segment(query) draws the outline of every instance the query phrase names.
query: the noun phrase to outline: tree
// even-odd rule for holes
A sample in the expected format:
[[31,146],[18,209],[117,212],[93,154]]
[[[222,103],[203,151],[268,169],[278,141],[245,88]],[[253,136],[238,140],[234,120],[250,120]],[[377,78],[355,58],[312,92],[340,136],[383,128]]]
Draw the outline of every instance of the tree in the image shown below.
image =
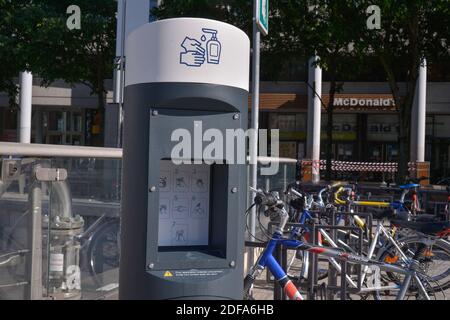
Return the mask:
[[[333,124],[334,102],[335,95],[342,90],[344,84],[342,80],[350,78],[354,74],[359,72],[365,60],[353,48],[354,43],[357,39],[363,27],[362,19],[357,17],[357,11],[352,0],[342,0],[338,1],[328,0],[311,0],[307,2],[308,9],[305,13],[307,17],[308,24],[301,26],[300,33],[303,37],[302,41],[304,48],[309,56],[319,55],[319,60],[317,64],[326,72],[330,82],[329,91],[329,100],[326,109],[327,113],[326,156],[326,180],[331,180],[331,169],[333,137]],[[351,19],[348,17],[356,17]]]
[[[113,71],[113,61],[115,56],[116,22],[115,16],[117,5],[116,1],[106,0],[47,0],[40,2],[39,6],[42,11],[37,31],[31,44],[36,52],[37,57],[34,69],[42,79],[43,85],[47,86],[59,78],[70,84],[83,83],[91,89],[91,94],[98,95],[98,111],[104,124],[106,96],[105,79],[111,79]],[[76,5],[80,7],[81,13],[81,28],[70,30],[66,24],[69,15],[65,12],[70,5]],[[103,129],[98,140],[98,145],[103,143]],[[52,52],[51,56],[41,54],[45,52]]]
[[[281,70],[286,69],[282,66],[290,65],[295,68],[295,64],[299,64],[298,57],[304,58],[304,53],[301,38],[300,27],[308,25],[305,14],[306,7],[303,1],[287,0],[271,0],[269,5],[270,27],[269,35],[261,38],[261,77],[275,81],[279,78]],[[152,13],[159,19],[179,17],[195,17],[208,18],[226,22],[235,26],[246,32],[251,39],[252,37],[253,0],[164,0],[158,8],[153,9]]]
[[17,108],[16,98],[18,93],[18,88],[15,81],[21,71],[29,70],[31,65],[27,62],[28,58],[27,49],[23,36],[23,30],[28,28],[28,30],[32,30],[34,9],[30,1],[26,1],[0,0],[0,88],[0,92],[7,92],[9,99],[9,104],[12,109]]
[[[397,179],[401,183],[408,172],[408,164],[410,153],[411,127],[411,115],[418,76],[418,69],[424,58],[431,64],[449,58],[450,16],[450,8],[448,0],[419,0],[415,1],[395,0],[357,0],[354,5],[359,9],[359,15],[363,16],[370,5],[378,5],[381,11],[381,28],[377,30],[366,28],[356,45],[356,49],[366,55],[377,56],[386,74],[387,79],[396,104],[400,121],[398,142],[399,146],[399,169]],[[405,84],[402,92],[400,85],[401,81]]]
[[[112,78],[113,63],[115,52],[116,1],[106,0],[28,0],[17,1],[7,0],[0,0],[0,57],[2,62],[0,77],[0,90],[8,92],[12,98],[18,91],[14,81],[20,71],[27,70],[39,76],[42,80],[41,85],[48,86],[57,79],[61,79],[72,85],[82,83],[88,86],[93,94],[98,95],[98,110],[104,118],[105,100],[106,92],[104,80]],[[81,10],[81,28],[71,30],[67,27],[66,23],[69,16],[66,12],[69,5],[78,5]],[[100,135],[100,141],[104,136]]]
[[[448,42],[450,25],[448,0],[419,0],[415,1],[399,0],[342,0],[338,1],[326,0],[275,0],[270,2],[270,34],[262,40],[262,73],[267,72],[272,80],[276,80],[282,66],[294,56],[299,55],[304,58],[316,54],[320,56],[319,64],[330,78],[330,100],[327,109],[329,115],[327,134],[327,177],[330,178],[330,169],[332,134],[333,97],[342,88],[339,80],[351,78],[364,71],[364,64],[373,57],[377,58],[385,72],[398,110],[400,121],[399,146],[400,150],[399,173],[399,181],[406,175],[409,153],[411,111],[414,98],[419,65],[425,57],[429,64],[443,60],[448,60],[449,50]],[[245,0],[237,1],[178,0],[180,1],[165,1],[155,14],[161,18],[184,16],[207,17],[229,22],[243,29],[250,35],[251,27],[251,1]],[[372,29],[367,26],[368,13],[366,9],[377,4],[381,10],[381,30]],[[404,93],[400,89],[400,82],[406,83]]]

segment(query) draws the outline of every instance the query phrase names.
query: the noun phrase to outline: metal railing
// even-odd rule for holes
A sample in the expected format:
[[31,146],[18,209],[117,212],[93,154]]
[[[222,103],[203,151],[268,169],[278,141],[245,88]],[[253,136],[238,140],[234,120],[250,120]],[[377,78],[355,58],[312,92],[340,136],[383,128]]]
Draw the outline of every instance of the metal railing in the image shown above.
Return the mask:
[[95,147],[75,146],[34,144],[14,143],[0,142],[0,155],[5,156],[41,157],[75,158],[90,158],[113,159],[121,159],[123,154],[122,149],[118,148],[107,148]]
[[120,222],[120,186],[122,149],[51,145],[10,143],[0,142],[0,299],[40,299],[44,298],[61,299],[97,299],[110,295],[118,285],[118,233]]

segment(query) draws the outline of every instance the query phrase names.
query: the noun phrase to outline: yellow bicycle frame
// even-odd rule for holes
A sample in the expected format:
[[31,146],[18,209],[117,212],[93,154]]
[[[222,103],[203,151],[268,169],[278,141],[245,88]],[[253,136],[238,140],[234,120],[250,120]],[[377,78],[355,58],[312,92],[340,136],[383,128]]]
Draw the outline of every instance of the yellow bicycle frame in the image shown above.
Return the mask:
[[[388,202],[376,201],[350,201],[350,202],[339,198],[340,194],[344,191],[344,187],[341,186],[334,194],[334,200],[335,204],[342,205],[348,205],[365,206],[383,208],[388,208],[392,205]],[[358,226],[359,228],[364,229],[366,226],[365,222],[357,215],[353,215],[355,222]]]
[[388,202],[376,201],[353,201],[349,202],[345,200],[340,199],[339,196],[345,188],[341,187],[335,192],[334,197],[335,203],[341,205],[346,205],[351,204],[349,205],[364,206],[376,207],[385,208],[389,208],[392,204]]

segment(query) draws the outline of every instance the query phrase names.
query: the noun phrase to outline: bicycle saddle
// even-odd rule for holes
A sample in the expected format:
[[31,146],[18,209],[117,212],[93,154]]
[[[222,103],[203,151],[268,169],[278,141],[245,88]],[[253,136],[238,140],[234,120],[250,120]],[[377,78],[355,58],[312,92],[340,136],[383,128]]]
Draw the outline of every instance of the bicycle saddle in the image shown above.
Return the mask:
[[400,189],[412,189],[420,187],[420,185],[415,183],[411,183],[407,184],[399,186]]
[[411,217],[411,220],[396,219],[392,219],[391,222],[394,226],[401,228],[406,228],[417,231],[424,234],[429,235],[441,237],[445,237],[450,235],[450,221],[442,221],[439,216],[426,214],[422,214],[417,216]]

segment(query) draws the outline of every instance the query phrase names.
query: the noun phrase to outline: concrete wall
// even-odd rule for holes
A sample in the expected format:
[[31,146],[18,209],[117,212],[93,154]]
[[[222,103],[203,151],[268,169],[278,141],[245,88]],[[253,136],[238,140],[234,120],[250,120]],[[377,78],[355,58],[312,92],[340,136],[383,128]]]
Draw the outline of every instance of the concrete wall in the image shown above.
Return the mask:
[[[33,97],[32,102],[33,106],[64,106],[82,108],[97,108],[97,95],[91,95],[90,88],[82,84],[78,84],[72,87],[60,79],[47,88],[40,86],[40,79],[36,77],[33,81]],[[107,98],[107,103],[112,103],[112,80],[106,80],[105,83],[108,91]],[[4,93],[0,93],[0,107],[8,107],[8,96]]]
[[[77,85],[72,88],[63,81],[57,81],[48,88],[44,88],[39,86],[40,81],[37,77],[33,82],[33,105],[48,106],[69,106],[81,108],[97,108],[97,97],[91,95],[90,89],[86,86],[81,84]],[[427,88],[427,113],[450,113],[450,82],[430,82]],[[344,84],[344,91],[341,93],[352,94],[390,94],[390,90],[387,83],[379,82],[349,82]],[[261,82],[261,93],[290,93],[306,95],[306,84],[302,82]],[[112,80],[106,80],[106,84],[108,89],[107,103],[112,103]],[[5,93],[0,93],[0,107],[8,107],[8,98]],[[323,94],[328,94],[329,83],[325,82],[323,86]]]

